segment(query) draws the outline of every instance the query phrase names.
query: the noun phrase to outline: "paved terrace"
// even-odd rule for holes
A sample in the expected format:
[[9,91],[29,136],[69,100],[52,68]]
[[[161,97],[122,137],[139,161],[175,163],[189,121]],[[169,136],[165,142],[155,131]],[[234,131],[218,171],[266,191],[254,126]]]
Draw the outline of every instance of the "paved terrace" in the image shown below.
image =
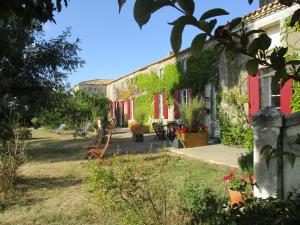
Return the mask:
[[245,152],[245,149],[221,145],[222,144],[215,144],[201,147],[181,149],[175,149],[166,141],[160,141],[154,138],[157,136],[153,133],[144,135],[144,143],[134,143],[131,139],[132,135],[129,129],[125,128],[120,129],[116,129],[113,134],[112,138],[112,142],[107,155],[111,155],[118,151],[120,154],[129,153],[139,153],[156,152],[160,150],[165,147],[168,147],[170,151],[174,154],[192,158],[201,160],[206,162],[229,166],[234,167],[238,167],[237,160],[241,153]]

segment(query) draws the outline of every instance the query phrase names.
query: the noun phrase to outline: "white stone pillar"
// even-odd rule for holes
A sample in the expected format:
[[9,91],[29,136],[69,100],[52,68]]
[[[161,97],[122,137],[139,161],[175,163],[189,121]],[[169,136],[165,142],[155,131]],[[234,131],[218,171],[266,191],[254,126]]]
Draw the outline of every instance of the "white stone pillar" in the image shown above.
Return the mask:
[[282,193],[282,189],[281,172],[280,164],[277,159],[272,159],[269,165],[269,168],[267,168],[266,161],[264,157],[260,155],[262,148],[267,145],[280,149],[281,141],[281,129],[283,125],[283,116],[281,112],[277,109],[273,107],[265,107],[260,111],[252,117],[252,123],[254,134],[254,173],[255,179],[257,186],[254,187],[254,193],[255,197],[266,198],[271,197],[281,197]]

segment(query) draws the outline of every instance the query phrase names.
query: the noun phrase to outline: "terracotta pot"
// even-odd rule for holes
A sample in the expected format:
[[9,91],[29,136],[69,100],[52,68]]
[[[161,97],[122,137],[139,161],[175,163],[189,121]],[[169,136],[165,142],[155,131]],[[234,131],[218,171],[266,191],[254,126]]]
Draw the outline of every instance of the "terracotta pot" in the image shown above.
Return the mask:
[[184,147],[186,148],[190,148],[195,147],[204,146],[208,145],[208,136],[206,132],[202,132],[204,133],[176,133],[177,139],[179,139],[184,143]]
[[240,204],[245,202],[245,199],[242,192],[238,191],[236,191],[229,189],[229,194],[231,203],[231,207],[233,207],[235,205],[240,205]]
[[249,181],[253,189],[254,183],[254,174],[251,172],[248,173],[249,179]]

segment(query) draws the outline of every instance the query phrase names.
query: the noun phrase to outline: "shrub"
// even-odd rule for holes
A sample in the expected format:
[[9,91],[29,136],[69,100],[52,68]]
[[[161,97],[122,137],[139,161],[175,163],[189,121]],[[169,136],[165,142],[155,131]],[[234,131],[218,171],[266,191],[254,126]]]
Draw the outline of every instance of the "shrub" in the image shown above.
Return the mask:
[[24,128],[19,128],[14,131],[15,135],[18,140],[27,140],[31,138],[32,138],[32,133],[30,129]]
[[222,221],[222,201],[216,197],[212,189],[208,188],[204,188],[197,186],[187,184],[184,192],[185,206],[184,210],[188,213],[190,219],[190,223],[194,225],[199,224],[218,224],[218,222]]
[[179,203],[175,200],[178,195],[172,191],[172,186],[168,183],[163,174],[166,166],[169,161],[169,156],[163,155],[160,160],[150,164],[147,161],[147,157],[143,160],[137,160],[129,156],[120,157],[115,155],[110,161],[107,161],[108,165],[93,166],[90,175],[86,180],[87,190],[99,200],[99,204],[104,207],[106,212],[110,212],[115,218],[117,215],[124,224],[141,224],[150,225],[159,224],[163,225],[172,224],[182,224],[178,213]]
[[241,155],[242,156],[238,157],[238,164],[242,171],[246,172],[250,173],[248,172],[253,172],[253,167],[254,159],[253,161],[254,154],[253,156],[253,151],[254,150],[250,151]]
[[4,144],[0,146],[0,192],[4,193],[5,196],[10,193],[14,192],[14,184],[16,180],[18,174],[18,170],[21,165],[25,162],[26,156],[25,158],[24,144],[23,142],[18,140],[14,140],[14,141],[7,142]]
[[204,101],[201,99],[196,97],[189,101],[187,105],[183,104],[180,105],[180,114],[185,122],[187,127],[193,132],[197,132],[202,125],[201,125],[203,122],[203,113]]
[[298,195],[296,196],[290,196],[287,200],[282,200],[273,198],[263,199],[257,198],[253,198],[247,199],[245,205],[237,206],[239,207],[229,208],[224,211],[225,217],[227,221],[227,224],[248,225],[250,221],[254,225],[271,225],[275,224],[282,225],[292,225],[300,224],[300,219],[299,215],[300,209],[300,196]]

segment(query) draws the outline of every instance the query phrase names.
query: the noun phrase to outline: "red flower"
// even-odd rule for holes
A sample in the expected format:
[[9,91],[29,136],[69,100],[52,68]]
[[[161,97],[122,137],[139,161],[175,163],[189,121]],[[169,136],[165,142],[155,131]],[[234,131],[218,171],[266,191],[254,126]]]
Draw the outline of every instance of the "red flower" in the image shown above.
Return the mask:
[[233,177],[234,179],[234,174],[232,173],[230,173],[228,174],[223,177],[223,181],[225,182],[231,180]]
[[246,183],[246,179],[247,178],[243,177],[241,178],[241,182]]
[[186,127],[182,127],[184,128],[181,128],[181,132],[183,133],[187,133],[188,129]]

